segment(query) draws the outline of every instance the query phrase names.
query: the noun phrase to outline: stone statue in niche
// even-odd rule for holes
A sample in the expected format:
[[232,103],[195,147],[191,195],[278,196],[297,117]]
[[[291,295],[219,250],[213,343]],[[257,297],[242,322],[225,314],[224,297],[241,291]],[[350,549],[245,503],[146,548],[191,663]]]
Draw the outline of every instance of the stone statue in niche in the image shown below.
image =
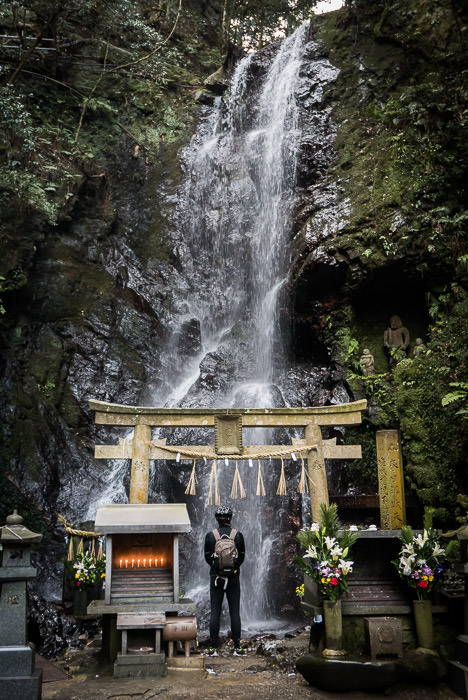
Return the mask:
[[390,326],[384,331],[384,346],[389,355],[391,367],[393,366],[398,362],[405,358],[410,341],[410,335],[408,329],[404,327],[399,316],[393,315],[390,319]]
[[373,375],[375,371],[374,362],[374,358],[369,349],[365,348],[362,353],[359,363],[360,363],[361,371],[363,376],[368,376]]
[[426,350],[426,347],[421,338],[416,338],[415,342],[415,346],[412,353],[414,358],[418,357],[418,356]]

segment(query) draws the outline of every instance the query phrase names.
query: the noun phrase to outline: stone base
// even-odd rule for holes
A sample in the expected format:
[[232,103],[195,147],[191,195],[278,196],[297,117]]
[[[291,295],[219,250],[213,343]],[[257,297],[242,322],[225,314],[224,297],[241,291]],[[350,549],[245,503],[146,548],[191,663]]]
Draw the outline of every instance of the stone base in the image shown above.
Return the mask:
[[451,689],[459,696],[465,700],[468,698],[468,667],[460,662],[451,660],[448,663],[448,678]]
[[167,675],[167,665],[164,653],[137,654],[125,655],[118,653],[117,658],[114,664],[114,678],[135,678],[162,677]]
[[456,652],[457,660],[450,660],[448,664],[448,671],[449,685],[459,696],[465,700],[468,699],[468,635],[458,635],[456,642]]
[[40,700],[41,696],[42,680],[42,670],[37,669],[29,676],[0,677],[0,700]]
[[34,653],[32,647],[28,645],[18,645],[16,646],[10,646],[0,647],[0,682],[5,677],[27,677],[32,676],[34,668]]
[[172,657],[167,659],[167,665],[168,671],[174,670],[203,671],[204,669],[204,657],[201,655],[187,657],[183,656],[178,656]]

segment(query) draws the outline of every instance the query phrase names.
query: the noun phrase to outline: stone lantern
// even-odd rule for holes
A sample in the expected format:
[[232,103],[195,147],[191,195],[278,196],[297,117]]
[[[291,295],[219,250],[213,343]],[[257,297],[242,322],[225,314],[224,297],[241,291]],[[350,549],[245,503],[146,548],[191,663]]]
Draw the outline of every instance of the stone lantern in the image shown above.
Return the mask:
[[42,671],[34,669],[34,652],[31,644],[27,643],[26,582],[36,576],[36,569],[30,564],[31,544],[42,541],[42,535],[31,531],[23,525],[23,519],[16,511],[8,516],[6,524],[1,528],[0,535],[1,562],[0,571],[0,677],[1,697],[10,700],[38,700],[41,696]]

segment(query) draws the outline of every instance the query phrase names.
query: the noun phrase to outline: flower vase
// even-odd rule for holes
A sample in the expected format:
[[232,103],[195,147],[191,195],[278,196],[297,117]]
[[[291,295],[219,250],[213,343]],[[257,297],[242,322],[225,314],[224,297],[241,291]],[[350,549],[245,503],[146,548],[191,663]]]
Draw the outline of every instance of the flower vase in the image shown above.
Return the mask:
[[88,599],[87,593],[86,589],[82,588],[75,588],[73,594],[73,615],[76,617],[85,616],[86,614]]
[[432,601],[427,599],[428,600],[413,600],[413,607],[417,641],[419,650],[430,651],[435,654],[433,650],[434,642],[433,628],[432,607]]
[[346,655],[346,651],[342,647],[342,619],[341,600],[324,600],[323,603],[325,634],[325,648],[322,653],[324,657],[338,657]]

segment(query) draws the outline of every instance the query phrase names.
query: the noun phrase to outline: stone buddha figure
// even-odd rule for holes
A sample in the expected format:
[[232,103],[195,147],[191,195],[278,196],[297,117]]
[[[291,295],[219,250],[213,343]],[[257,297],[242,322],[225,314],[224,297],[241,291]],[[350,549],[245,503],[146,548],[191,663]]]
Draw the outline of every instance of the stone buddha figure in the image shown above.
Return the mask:
[[415,343],[415,345],[413,351],[413,357],[416,357],[422,353],[426,350],[426,347],[421,338],[416,338]]
[[369,376],[375,373],[374,358],[369,349],[365,348],[362,353],[362,355],[359,361],[361,370],[363,376]]
[[390,356],[390,362],[393,365],[406,357],[406,352],[410,342],[410,335],[408,329],[404,327],[399,316],[393,315],[390,319],[390,326],[384,331],[384,346]]

